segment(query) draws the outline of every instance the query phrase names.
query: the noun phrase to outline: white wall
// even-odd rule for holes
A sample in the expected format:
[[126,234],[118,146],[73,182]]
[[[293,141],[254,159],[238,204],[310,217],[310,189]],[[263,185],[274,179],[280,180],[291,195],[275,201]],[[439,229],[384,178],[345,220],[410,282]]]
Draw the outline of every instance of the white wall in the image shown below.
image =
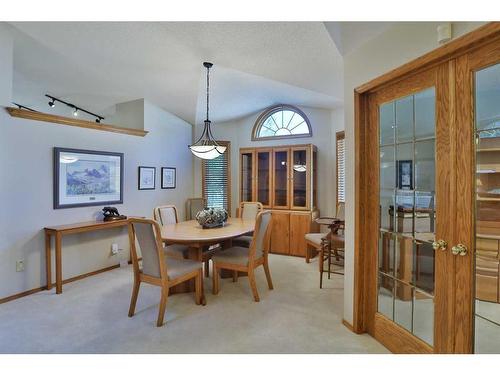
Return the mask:
[[[353,94],[356,87],[417,57],[438,47],[436,29],[439,23],[427,22],[399,24],[372,39],[360,47],[344,57],[344,95],[346,142],[346,247],[344,294],[344,317],[347,321],[352,323],[353,317],[353,288],[354,276],[353,269],[354,261],[353,257],[354,251],[354,206],[355,202],[354,183],[354,109]],[[481,25],[483,23],[453,23],[453,37],[457,37]]]
[[[150,132],[144,138],[34,121],[10,117],[4,108],[0,108],[0,272],[0,298],[45,285],[45,271],[43,227],[48,226],[92,220],[100,213],[101,206],[53,210],[52,197],[52,150],[54,146],[120,152],[124,153],[124,203],[116,206],[125,215],[151,216],[153,207],[160,204],[175,204],[179,210],[180,217],[184,217],[185,200],[193,194],[192,156],[186,146],[192,142],[192,126],[184,121],[145,101],[144,112],[145,130]],[[113,229],[94,233],[71,235],[63,238],[63,277],[67,278],[116,264],[118,259],[110,254],[110,244],[116,241],[124,250],[119,257],[128,259],[128,238],[124,229]],[[139,165],[157,167],[156,191],[138,191],[137,186],[137,169]],[[173,190],[160,190],[160,170],[162,166],[177,167],[177,188]],[[25,272],[15,272],[16,260],[25,260]]]
[[12,95],[13,73],[13,39],[8,26],[4,23],[0,23],[0,94],[0,105],[11,105]]
[[[311,143],[316,145],[318,149],[318,207],[322,215],[333,215],[335,211],[335,196],[336,192],[335,175],[335,132],[343,129],[343,115],[342,110],[334,110],[300,107],[310,120],[313,136],[306,138],[253,141],[251,140],[252,130],[256,120],[261,112],[243,118],[235,121],[214,124],[212,130],[216,139],[231,141],[231,149],[232,213],[234,214],[239,202],[239,149],[243,147],[262,147]],[[201,197],[201,178],[200,161],[195,166],[195,193]],[[197,126],[197,135],[201,132],[203,126]]]

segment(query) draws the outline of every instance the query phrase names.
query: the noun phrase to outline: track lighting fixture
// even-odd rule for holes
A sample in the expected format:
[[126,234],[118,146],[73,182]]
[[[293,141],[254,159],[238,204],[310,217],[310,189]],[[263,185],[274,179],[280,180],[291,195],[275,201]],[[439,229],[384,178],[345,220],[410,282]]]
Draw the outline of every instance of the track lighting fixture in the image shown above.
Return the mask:
[[79,107],[73,104],[57,98],[47,94],[45,96],[49,98],[50,100],[48,104],[51,108],[54,107],[56,102],[59,102],[64,104],[71,108],[73,108],[73,116],[77,117],[79,112],[80,111],[88,114],[92,116],[96,117],[95,123],[101,123],[101,119],[102,120],[106,119],[104,117]]
[[18,107],[18,109],[23,109],[33,112],[39,112],[35,110],[26,106],[19,104],[15,102],[13,102],[11,103]]

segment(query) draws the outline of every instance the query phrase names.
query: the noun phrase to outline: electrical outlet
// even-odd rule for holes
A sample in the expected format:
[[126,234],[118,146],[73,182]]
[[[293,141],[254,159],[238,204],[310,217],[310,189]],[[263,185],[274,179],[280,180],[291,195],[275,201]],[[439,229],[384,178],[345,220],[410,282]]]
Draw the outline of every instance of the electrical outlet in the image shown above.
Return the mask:
[[118,245],[117,243],[113,243],[111,247],[111,251],[113,255],[116,255],[117,254],[119,250]]
[[16,272],[23,272],[25,268],[24,261],[25,260],[17,260],[16,263]]

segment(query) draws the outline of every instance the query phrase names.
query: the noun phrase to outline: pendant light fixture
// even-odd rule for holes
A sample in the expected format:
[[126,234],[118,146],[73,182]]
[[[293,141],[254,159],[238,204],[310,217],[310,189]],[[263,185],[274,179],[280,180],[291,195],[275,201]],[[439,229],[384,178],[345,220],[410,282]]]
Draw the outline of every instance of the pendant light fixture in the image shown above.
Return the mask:
[[204,122],[204,129],[202,134],[198,140],[194,144],[189,146],[189,148],[194,155],[199,158],[208,160],[216,158],[221,155],[226,151],[226,147],[218,144],[214,138],[211,131],[211,122],[209,119],[209,72],[213,64],[209,62],[204,62],[203,65],[207,70],[207,98],[206,119]]

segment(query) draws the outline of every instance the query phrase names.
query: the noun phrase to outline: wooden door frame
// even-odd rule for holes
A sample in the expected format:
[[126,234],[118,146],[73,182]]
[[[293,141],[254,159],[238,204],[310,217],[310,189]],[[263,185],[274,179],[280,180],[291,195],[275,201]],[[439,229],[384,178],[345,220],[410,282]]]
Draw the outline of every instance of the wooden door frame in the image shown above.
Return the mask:
[[[371,229],[368,224],[373,221],[373,213],[368,209],[370,204],[369,184],[375,172],[370,168],[371,154],[375,150],[370,150],[368,139],[368,120],[369,96],[374,92],[438,65],[448,63],[450,72],[457,70],[455,76],[460,77],[470,84],[461,71],[464,67],[459,57],[473,50],[500,39],[500,22],[493,22],[485,25],[432,51],[358,87],[354,91],[354,104],[355,114],[354,125],[355,147],[355,215],[354,270],[353,329],[356,333],[374,332],[373,322],[369,318],[374,315],[373,308],[373,298],[377,298],[370,291],[376,269],[369,251]],[[445,351],[462,352],[472,352],[472,343],[470,338],[465,338],[459,342],[442,344]],[[450,116],[448,120],[454,123],[470,118],[471,114],[467,107],[456,109],[452,108],[448,111]],[[461,316],[463,328],[471,330],[473,325],[472,313]],[[457,162],[466,168],[467,162],[471,169],[470,159],[457,157]],[[451,88],[451,96],[458,89],[463,89],[461,81],[457,81]],[[466,191],[466,183],[458,186],[456,194],[461,194]],[[467,142],[467,135],[459,134],[457,138]],[[460,281],[465,282],[471,275],[463,275]],[[472,307],[472,293],[469,293],[468,302]],[[450,146],[450,150],[456,150],[456,143]]]

